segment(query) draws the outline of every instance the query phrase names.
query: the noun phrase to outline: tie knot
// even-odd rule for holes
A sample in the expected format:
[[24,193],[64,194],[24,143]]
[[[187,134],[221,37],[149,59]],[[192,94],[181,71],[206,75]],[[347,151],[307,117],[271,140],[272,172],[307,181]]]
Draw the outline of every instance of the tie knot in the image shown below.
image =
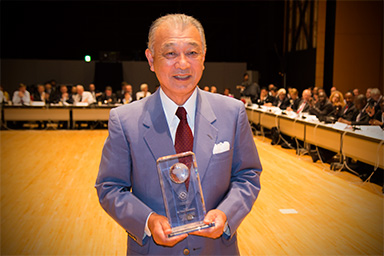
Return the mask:
[[176,112],[177,117],[181,120],[185,120],[187,119],[186,117],[186,113],[187,115],[185,108],[183,107],[178,107],[177,111]]

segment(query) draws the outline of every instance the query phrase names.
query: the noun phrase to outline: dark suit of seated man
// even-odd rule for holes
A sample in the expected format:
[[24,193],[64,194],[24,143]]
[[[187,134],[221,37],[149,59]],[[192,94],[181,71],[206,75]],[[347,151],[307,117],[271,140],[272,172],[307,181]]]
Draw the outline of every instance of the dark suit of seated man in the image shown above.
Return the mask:
[[278,107],[283,110],[287,109],[290,105],[290,102],[287,96],[286,95],[286,90],[282,88],[281,90],[280,88],[277,94],[277,97],[275,99],[273,103],[273,107],[274,106]]
[[334,111],[334,107],[330,101],[328,100],[326,95],[325,92],[319,92],[319,101],[315,104],[311,103],[311,100],[310,103],[311,107],[309,109],[309,113],[316,116],[320,121],[324,121],[326,117]]

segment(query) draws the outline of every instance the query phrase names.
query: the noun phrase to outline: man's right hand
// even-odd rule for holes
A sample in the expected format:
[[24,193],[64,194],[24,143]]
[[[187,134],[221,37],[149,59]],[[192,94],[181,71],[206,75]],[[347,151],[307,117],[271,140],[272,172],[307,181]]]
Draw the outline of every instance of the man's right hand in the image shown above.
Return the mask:
[[167,218],[164,216],[154,213],[152,213],[149,218],[148,221],[148,227],[150,230],[153,238],[155,242],[159,245],[171,247],[183,240],[189,235],[185,234],[184,234],[176,236],[169,238],[168,236],[171,232],[171,228]]

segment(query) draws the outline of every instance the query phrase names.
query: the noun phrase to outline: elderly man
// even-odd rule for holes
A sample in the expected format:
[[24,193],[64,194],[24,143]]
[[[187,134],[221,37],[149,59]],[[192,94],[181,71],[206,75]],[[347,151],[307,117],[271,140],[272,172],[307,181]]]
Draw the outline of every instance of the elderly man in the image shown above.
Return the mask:
[[150,96],[151,94],[148,90],[148,84],[144,83],[142,85],[141,83],[140,90],[142,91],[137,92],[136,95],[136,99],[139,100],[146,97]]
[[298,114],[308,112],[310,108],[310,102],[312,98],[311,97],[312,94],[310,89],[305,89],[302,93],[302,98],[299,103],[298,102],[297,108],[292,108],[292,110],[296,112]]
[[[206,48],[204,31],[200,23],[194,18],[181,14],[174,14],[161,17],[154,22],[150,28],[148,47],[145,53],[151,70],[156,74],[161,87],[152,95],[143,99],[111,110],[109,122],[109,135],[104,145],[96,187],[101,205],[128,233],[128,254],[167,255],[239,255],[236,231],[242,221],[252,208],[260,189],[260,174],[262,169],[243,103],[232,98],[203,91],[197,87],[203,73]],[[214,222],[216,226],[186,234],[170,237],[171,228],[166,215],[156,163],[158,158],[180,152],[179,148],[180,137],[188,136],[187,148],[195,153],[207,212],[204,220],[206,224]]]
[[76,95],[73,95],[73,99],[75,104],[80,102],[82,103],[86,103],[90,104],[94,103],[94,100],[92,94],[88,91],[84,91],[84,89],[83,85],[76,85],[77,93]]

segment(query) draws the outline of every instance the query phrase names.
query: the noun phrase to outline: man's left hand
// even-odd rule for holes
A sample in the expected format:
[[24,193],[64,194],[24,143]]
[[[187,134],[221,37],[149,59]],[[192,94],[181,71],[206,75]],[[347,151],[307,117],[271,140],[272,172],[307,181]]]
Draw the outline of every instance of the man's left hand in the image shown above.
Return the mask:
[[223,234],[224,228],[225,222],[226,224],[227,219],[226,215],[220,210],[214,209],[210,211],[209,211],[206,216],[205,215],[204,222],[205,224],[209,224],[213,222],[215,223],[215,226],[205,229],[203,229],[199,231],[191,232],[190,235],[194,235],[206,237],[215,239],[219,237]]

